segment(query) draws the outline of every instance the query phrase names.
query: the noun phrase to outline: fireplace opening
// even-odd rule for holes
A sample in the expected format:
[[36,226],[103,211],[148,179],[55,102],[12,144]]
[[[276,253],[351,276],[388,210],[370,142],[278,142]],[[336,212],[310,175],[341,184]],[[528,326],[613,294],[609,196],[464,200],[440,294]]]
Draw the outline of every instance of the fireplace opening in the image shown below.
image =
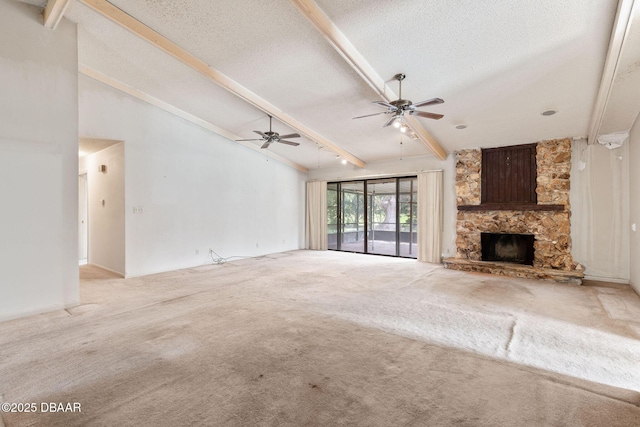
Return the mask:
[[534,255],[534,235],[530,234],[487,233],[481,233],[481,239],[482,261],[492,261],[507,262],[528,265],[533,265]]

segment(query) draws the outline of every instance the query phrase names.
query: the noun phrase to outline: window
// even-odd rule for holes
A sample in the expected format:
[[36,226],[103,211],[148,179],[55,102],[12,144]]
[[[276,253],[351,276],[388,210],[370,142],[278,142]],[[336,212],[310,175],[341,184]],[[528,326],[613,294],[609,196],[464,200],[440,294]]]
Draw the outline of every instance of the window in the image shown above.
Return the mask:
[[328,196],[327,201],[328,217],[328,248],[335,250],[417,258],[417,177],[406,178],[390,178],[362,181],[327,183]]

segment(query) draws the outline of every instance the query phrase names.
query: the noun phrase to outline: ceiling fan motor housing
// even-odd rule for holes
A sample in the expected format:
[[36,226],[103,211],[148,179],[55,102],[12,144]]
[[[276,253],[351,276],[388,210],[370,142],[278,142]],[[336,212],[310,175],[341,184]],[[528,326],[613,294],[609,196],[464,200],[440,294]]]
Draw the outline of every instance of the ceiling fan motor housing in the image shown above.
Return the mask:
[[409,109],[412,104],[411,100],[399,99],[388,103],[400,109],[404,110]]

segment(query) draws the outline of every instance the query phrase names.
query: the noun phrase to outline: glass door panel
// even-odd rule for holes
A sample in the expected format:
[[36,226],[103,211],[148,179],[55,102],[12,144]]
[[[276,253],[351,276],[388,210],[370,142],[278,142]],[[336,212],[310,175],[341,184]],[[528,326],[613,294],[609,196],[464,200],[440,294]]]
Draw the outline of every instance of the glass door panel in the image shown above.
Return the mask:
[[367,181],[368,213],[368,241],[367,252],[372,254],[397,255],[397,218],[398,214],[397,209],[397,178],[391,178],[389,179],[383,179]]
[[366,203],[364,195],[364,181],[358,182],[349,182],[341,183],[340,192],[341,205],[340,250],[352,252],[365,252],[365,233],[366,229],[365,220],[365,209]]
[[417,178],[404,178],[399,180],[399,220],[400,234],[399,255],[403,257],[417,258]]
[[338,198],[338,191],[339,183],[327,183],[327,237],[328,249],[338,249],[338,205],[339,207]]

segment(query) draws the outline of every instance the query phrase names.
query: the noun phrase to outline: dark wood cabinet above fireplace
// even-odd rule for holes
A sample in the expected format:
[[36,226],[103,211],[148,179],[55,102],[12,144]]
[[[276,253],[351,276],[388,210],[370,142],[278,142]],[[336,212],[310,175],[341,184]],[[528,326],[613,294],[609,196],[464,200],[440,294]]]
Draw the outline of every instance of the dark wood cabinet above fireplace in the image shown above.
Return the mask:
[[484,149],[482,151],[481,182],[481,204],[502,204],[506,203],[529,204],[537,205],[536,182],[536,144],[523,145]]
[[536,144],[521,145],[482,149],[481,174],[481,205],[464,205],[458,206],[458,210],[469,211],[505,210],[524,211],[560,211],[564,209],[564,205],[538,205],[536,189],[537,181]]

